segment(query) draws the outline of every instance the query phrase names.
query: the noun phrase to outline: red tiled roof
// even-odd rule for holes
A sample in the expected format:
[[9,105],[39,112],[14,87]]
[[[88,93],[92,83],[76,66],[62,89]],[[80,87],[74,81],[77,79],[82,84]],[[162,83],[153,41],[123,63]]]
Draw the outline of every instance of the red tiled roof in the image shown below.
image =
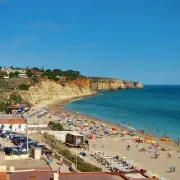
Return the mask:
[[[121,173],[106,173],[100,172],[102,173],[60,173],[59,176],[59,180],[127,180],[129,179],[121,177]],[[29,172],[16,172],[9,174],[9,180],[53,180],[53,172],[51,171],[31,171]],[[154,179],[148,178],[134,179],[130,178],[129,180],[156,180]]]
[[17,117],[7,116],[0,116],[0,124],[25,124],[26,123],[25,119]]
[[22,106],[11,105],[6,108],[10,109],[14,109],[25,108]]
[[[108,174],[100,173],[96,174],[90,173],[85,174],[83,173],[60,173],[59,180],[122,180],[124,179],[119,176],[115,176]],[[53,173],[49,171],[39,172],[41,171],[34,171],[32,172],[23,172],[13,173],[9,174],[9,180],[17,180],[21,179],[25,180],[53,180]]]
[[7,173],[5,172],[0,172],[0,180],[7,180]]

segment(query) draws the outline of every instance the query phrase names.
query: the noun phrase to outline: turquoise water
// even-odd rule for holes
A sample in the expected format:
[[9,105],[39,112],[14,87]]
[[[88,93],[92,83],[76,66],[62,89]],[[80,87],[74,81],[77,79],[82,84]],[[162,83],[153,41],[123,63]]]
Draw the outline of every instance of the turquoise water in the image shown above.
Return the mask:
[[69,110],[79,112],[84,114],[93,116],[97,118],[105,120],[109,120],[116,123],[124,124],[131,127],[138,129],[143,129],[146,131],[150,131],[153,135],[161,136],[165,133],[169,136],[175,140],[180,137],[180,86],[145,86],[145,89],[131,89],[120,91],[106,91],[102,92],[101,91],[102,95],[87,98],[70,103],[64,106]]

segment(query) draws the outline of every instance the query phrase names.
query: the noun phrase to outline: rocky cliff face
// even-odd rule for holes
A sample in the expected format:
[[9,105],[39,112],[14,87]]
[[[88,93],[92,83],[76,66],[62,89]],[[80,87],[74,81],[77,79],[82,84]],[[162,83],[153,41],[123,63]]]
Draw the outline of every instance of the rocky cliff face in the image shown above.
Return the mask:
[[92,78],[91,81],[91,87],[92,89],[101,90],[114,90],[118,89],[133,88],[143,88],[143,87],[142,83],[138,82],[126,81],[116,79],[108,78]]
[[115,79],[105,78],[79,78],[79,79],[61,84],[53,81],[47,80],[43,80],[35,85],[30,87],[29,91],[25,91],[20,93],[21,97],[26,101],[32,104],[33,105],[41,103],[45,104],[49,102],[62,100],[62,101],[80,97],[93,95],[96,94],[96,90],[113,90],[117,89],[134,88],[143,88],[142,84],[138,82],[124,81]]
[[95,94],[95,91],[90,88],[90,80],[86,79],[80,79],[78,82],[78,80],[68,83],[66,83],[62,85],[53,81],[47,80],[42,81],[33,86],[31,86],[28,92],[21,92],[21,97],[26,101],[32,104],[33,105],[41,103],[48,103],[48,101],[52,101],[65,100],[73,98],[77,98],[79,97],[91,95]]

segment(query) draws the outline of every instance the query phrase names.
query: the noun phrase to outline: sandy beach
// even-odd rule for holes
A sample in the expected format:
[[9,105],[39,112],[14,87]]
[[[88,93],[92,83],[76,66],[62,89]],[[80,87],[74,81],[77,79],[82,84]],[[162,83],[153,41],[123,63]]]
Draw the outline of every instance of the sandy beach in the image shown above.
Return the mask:
[[[152,172],[156,173],[162,177],[168,178],[172,180],[178,180],[178,177],[180,177],[180,152],[179,154],[180,148],[173,141],[169,142],[162,142],[159,137],[152,136],[153,140],[160,146],[157,149],[158,158],[152,158],[152,151],[151,149],[155,147],[145,142],[143,143],[138,143],[133,141],[133,137],[129,135],[120,136],[121,133],[128,130],[128,129],[112,123],[81,114],[75,112],[71,112],[63,108],[63,104],[69,102],[70,100],[65,101],[59,101],[53,102],[51,101],[46,104],[51,114],[59,113],[60,114],[67,115],[76,121],[78,119],[84,119],[89,125],[92,121],[96,121],[97,125],[105,124],[109,128],[116,128],[119,135],[112,136],[103,135],[102,138],[89,139],[90,147],[90,151],[84,150],[87,154],[86,160],[97,165],[99,164],[92,159],[91,155],[96,151],[101,151],[108,155],[114,155],[119,154],[127,159],[132,160],[141,167],[145,168]],[[143,134],[137,131],[136,135],[142,138],[146,138],[147,133]],[[170,166],[175,166],[176,168],[175,172],[168,173]],[[130,145],[130,150],[126,150],[127,145]],[[94,141],[96,141],[96,148],[93,147]],[[141,148],[145,149],[145,152],[140,152]],[[172,156],[168,158],[168,153],[171,153]],[[75,152],[75,149],[72,148],[71,151]],[[164,147],[165,151],[160,150]],[[38,105],[39,108],[43,105]],[[100,131],[99,134],[103,134]]]

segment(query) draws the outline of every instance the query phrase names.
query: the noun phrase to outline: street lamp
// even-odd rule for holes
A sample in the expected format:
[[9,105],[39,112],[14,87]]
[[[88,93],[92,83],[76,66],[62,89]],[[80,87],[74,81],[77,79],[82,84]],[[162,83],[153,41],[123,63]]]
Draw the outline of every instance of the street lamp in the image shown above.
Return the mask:
[[28,155],[28,122],[27,118],[25,118],[24,114],[22,117],[25,119],[26,123],[26,139],[27,137],[26,144],[27,142],[26,147],[26,151]]

